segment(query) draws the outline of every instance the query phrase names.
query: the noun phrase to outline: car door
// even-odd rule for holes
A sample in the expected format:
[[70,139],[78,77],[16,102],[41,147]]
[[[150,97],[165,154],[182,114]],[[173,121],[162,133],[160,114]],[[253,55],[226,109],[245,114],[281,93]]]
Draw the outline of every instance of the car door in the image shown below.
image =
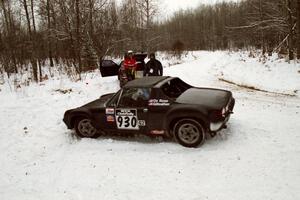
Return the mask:
[[120,97],[121,93],[122,95],[122,90],[120,90],[110,99],[111,100],[106,103],[104,113],[105,114],[104,121],[102,128],[107,132],[114,132],[117,130],[117,126],[115,117],[115,113],[118,101],[119,101]]
[[145,61],[144,61],[147,56],[147,54],[143,53],[138,53],[134,55],[135,60],[136,58],[137,64],[137,65],[135,77],[138,78],[142,78],[143,76],[144,71],[145,67]]
[[100,66],[100,70],[102,77],[113,76],[118,75],[119,70],[120,66],[121,65],[116,64],[114,61],[110,60],[101,60]]
[[148,117],[148,101],[150,97],[151,89],[149,88],[124,88],[121,97],[115,110],[115,114],[116,126],[119,132],[142,133],[147,133],[148,131],[147,125]]
[[166,122],[166,116],[171,107],[172,107],[173,101],[162,93],[159,88],[156,88],[152,90],[152,91],[150,99],[148,102],[148,111],[149,115],[148,120],[149,134],[156,135],[165,135],[168,130],[168,128]]

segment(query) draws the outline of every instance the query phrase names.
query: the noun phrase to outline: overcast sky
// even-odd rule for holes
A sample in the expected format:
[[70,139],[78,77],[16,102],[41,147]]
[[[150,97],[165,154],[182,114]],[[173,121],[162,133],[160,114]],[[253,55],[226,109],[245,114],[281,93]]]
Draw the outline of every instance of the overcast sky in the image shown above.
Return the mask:
[[194,8],[198,6],[200,4],[213,4],[218,2],[229,1],[239,1],[237,0],[158,0],[163,3],[162,8],[166,8],[164,10],[169,14],[173,13],[173,12],[181,9]]
[[[176,11],[180,10],[181,9],[196,8],[198,5],[203,4],[213,4],[219,2],[228,1],[232,1],[236,2],[241,0],[158,0],[156,1],[160,2],[159,8],[160,12],[158,18],[163,18],[167,17],[171,15]],[[123,1],[124,0],[117,0],[119,3]]]

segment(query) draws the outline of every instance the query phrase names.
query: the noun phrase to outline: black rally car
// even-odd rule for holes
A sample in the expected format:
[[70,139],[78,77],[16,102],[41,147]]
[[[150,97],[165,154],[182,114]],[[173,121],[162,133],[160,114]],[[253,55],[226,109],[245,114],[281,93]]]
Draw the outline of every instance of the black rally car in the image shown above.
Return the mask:
[[77,134],[82,137],[97,137],[99,133],[103,132],[108,133],[144,134],[149,135],[159,135],[173,137],[182,145],[188,147],[195,147],[203,143],[205,140],[206,133],[215,133],[225,127],[235,104],[235,100],[230,91],[208,88],[197,88],[189,85],[178,78],[172,77],[146,77],[128,82],[125,86],[116,93],[104,95],[98,99],[81,107],[66,111],[63,120],[69,129],[75,128]]

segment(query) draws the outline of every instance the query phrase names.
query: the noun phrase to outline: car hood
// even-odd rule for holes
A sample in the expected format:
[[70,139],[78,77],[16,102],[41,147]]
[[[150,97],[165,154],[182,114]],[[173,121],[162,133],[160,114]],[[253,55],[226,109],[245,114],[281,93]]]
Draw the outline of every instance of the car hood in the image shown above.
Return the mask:
[[230,99],[232,95],[230,91],[223,90],[210,88],[190,88],[180,95],[176,100],[177,103],[186,104],[192,104],[204,106],[210,109],[217,109],[215,110],[221,109],[228,104],[229,100]]
[[107,101],[108,100],[115,94],[113,93],[109,94],[107,94],[102,96],[98,99],[82,106],[79,108],[100,108],[104,107],[104,105]]

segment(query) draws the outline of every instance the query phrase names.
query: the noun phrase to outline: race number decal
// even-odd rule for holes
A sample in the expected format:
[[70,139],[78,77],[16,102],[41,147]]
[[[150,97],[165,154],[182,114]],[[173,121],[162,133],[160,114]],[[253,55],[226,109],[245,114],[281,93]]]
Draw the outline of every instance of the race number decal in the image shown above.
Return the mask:
[[137,110],[133,109],[117,109],[116,112],[116,121],[118,129],[138,130],[139,130],[139,125],[137,115]]

